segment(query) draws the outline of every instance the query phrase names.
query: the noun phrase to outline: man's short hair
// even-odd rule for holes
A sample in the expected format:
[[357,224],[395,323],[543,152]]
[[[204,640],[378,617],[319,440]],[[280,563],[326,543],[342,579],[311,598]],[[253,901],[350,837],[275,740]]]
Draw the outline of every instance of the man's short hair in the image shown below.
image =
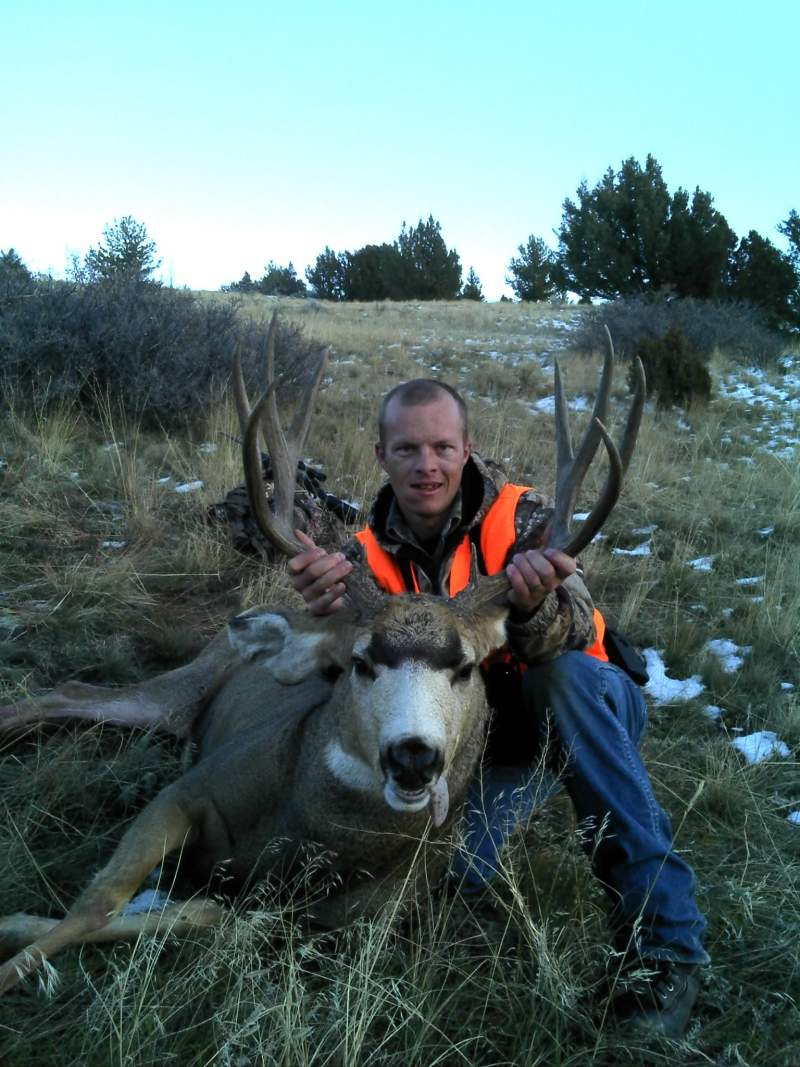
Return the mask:
[[446,383],[435,379],[426,379],[420,378],[398,385],[388,392],[383,399],[378,413],[378,427],[379,439],[382,444],[385,440],[386,414],[390,402],[396,398],[403,407],[423,405],[440,399],[442,393],[447,394],[455,400],[461,417],[464,439],[468,440],[468,421],[466,404],[460,394],[452,387]]

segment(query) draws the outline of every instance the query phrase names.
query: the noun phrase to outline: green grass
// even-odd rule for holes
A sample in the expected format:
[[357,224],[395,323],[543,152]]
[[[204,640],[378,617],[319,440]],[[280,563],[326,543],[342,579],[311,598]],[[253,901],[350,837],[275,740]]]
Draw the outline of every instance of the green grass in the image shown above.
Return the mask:
[[[647,414],[623,499],[584,561],[595,600],[638,644],[662,649],[672,676],[701,675],[707,690],[690,704],[653,709],[643,751],[658,795],[673,820],[678,846],[695,867],[712,957],[688,1040],[679,1046],[622,1044],[589,1007],[609,954],[603,900],[582,853],[569,803],[557,796],[515,833],[501,875],[482,899],[469,903],[433,888],[410,920],[361,923],[337,935],[305,937],[269,885],[221,929],[194,937],[66,950],[38,983],[0,1000],[0,1060],[12,1066],[195,1064],[433,1065],[718,1064],[795,1067],[800,1060],[800,829],[785,818],[800,806],[800,480],[796,463],[753,448],[766,437],[757,409],[719,398],[688,416]],[[289,594],[280,568],[268,571],[232,552],[224,530],[206,523],[206,508],[240,480],[233,413],[222,405],[190,439],[144,434],[110,410],[95,424],[75,409],[33,414],[16,403],[0,421],[0,703],[73,677],[100,683],[127,683],[189,660],[235,610]],[[370,448],[378,396],[402,378],[436,371],[469,393],[476,445],[484,454],[507,460],[513,476],[547,488],[553,484],[552,420],[529,406],[551,392],[549,375],[529,359],[566,335],[547,322],[576,312],[517,305],[327,305],[293,301],[280,305],[334,352],[308,448],[342,496],[367,501],[380,481]],[[0,762],[1,912],[61,913],[109,853],[134,814],[179,770],[181,754],[174,744],[140,732],[70,725],[6,744]],[[791,748],[791,757],[747,767],[730,744],[737,730],[775,729]],[[565,351],[563,361],[570,395],[593,395],[599,360]],[[703,649],[710,638],[724,636],[752,648],[741,671],[725,675]],[[632,529],[654,524],[650,558],[613,556],[609,550],[647,540]],[[699,555],[717,556],[710,574],[686,566]],[[201,479],[204,489],[181,497],[173,485]],[[736,369],[720,353],[713,366],[716,380]],[[709,702],[724,707],[721,723],[712,723],[702,711]],[[737,586],[736,578],[764,574],[761,589]],[[615,396],[625,395],[624,375],[618,371]],[[585,502],[603,476],[591,474]]]

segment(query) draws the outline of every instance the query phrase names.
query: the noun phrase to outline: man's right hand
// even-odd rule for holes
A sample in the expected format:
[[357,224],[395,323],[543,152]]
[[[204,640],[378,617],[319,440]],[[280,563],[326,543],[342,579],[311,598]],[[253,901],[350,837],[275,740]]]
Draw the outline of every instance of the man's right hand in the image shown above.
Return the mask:
[[344,606],[343,598],[346,588],[342,579],[351,572],[353,566],[342,553],[331,554],[319,547],[302,531],[296,529],[295,534],[300,542],[307,546],[307,550],[290,559],[288,565],[290,581],[292,585],[302,596],[310,612],[316,615],[326,615],[336,612]]

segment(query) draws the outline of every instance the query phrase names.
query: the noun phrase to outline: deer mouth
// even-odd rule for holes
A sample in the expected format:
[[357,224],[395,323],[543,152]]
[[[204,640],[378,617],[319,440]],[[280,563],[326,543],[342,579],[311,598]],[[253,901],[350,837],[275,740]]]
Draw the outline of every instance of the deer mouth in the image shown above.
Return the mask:
[[432,822],[437,828],[443,824],[447,816],[449,808],[449,795],[447,782],[443,774],[434,781],[417,789],[412,789],[402,786],[392,778],[387,779],[384,786],[384,797],[388,805],[395,811],[410,813],[420,812],[429,806]]

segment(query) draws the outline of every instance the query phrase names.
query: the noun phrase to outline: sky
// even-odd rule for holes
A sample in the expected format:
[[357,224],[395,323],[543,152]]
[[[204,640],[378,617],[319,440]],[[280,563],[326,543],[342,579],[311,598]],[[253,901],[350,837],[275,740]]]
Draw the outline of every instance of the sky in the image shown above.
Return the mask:
[[159,250],[163,280],[178,286],[215,289],[247,272],[258,278],[269,259],[302,272],[327,245],[339,252],[395,239],[402,225],[433,215],[466,271],[474,266],[489,300],[507,294],[508,262],[531,233],[554,245],[563,203],[585,178],[590,186],[628,157],[658,159],[669,188],[705,189],[739,236],[753,228],[786,250],[776,227],[800,203],[799,4],[787,0],[646,3],[623,0],[554,2],[329,2],[212,4],[199,0],[117,2],[0,0],[0,251],[13,247],[30,269],[63,276],[71,258],[102,242],[103,227],[128,214],[144,224]]

